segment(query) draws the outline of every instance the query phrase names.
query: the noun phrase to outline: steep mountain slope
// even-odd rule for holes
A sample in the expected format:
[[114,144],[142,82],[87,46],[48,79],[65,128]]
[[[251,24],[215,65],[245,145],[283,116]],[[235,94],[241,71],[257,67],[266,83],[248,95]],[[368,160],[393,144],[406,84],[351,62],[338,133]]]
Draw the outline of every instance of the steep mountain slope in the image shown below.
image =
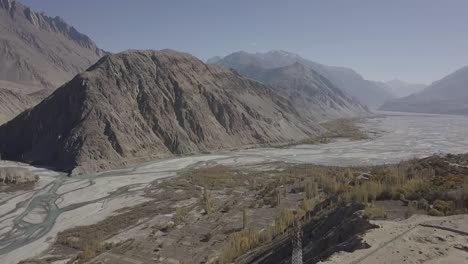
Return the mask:
[[256,79],[256,77],[264,71],[270,69],[287,66],[297,62],[310,67],[314,70],[328,79],[336,86],[357,99],[371,108],[377,108],[393,96],[384,89],[375,83],[371,81],[366,80],[354,71],[348,68],[328,66],[317,63],[303,58],[298,55],[284,51],[272,51],[265,53],[256,53],[254,54],[242,51],[231,54],[223,58],[219,59],[214,58],[209,60],[211,64],[217,64],[234,69],[246,77]]
[[71,170],[78,166],[83,171],[95,171],[157,157],[220,149],[260,143],[282,142],[288,140],[306,138],[317,134],[320,130],[313,116],[299,114],[290,101],[260,83],[246,79],[231,71],[217,66],[209,66],[190,55],[169,50],[159,51],[130,51],[112,56],[106,56],[93,66],[60,88],[34,108],[23,113],[0,128],[0,151],[3,158],[23,160],[56,167],[62,170]]
[[51,18],[43,14],[37,13],[17,1],[11,0],[0,0],[0,62],[0,80],[13,82],[35,88],[31,92],[41,88],[55,88],[70,80],[73,76],[82,71],[97,61],[104,54],[92,41],[89,37],[80,33],[74,28],[65,23],[60,17]]
[[468,114],[468,66],[467,66],[432,84],[421,92],[402,98],[389,101],[380,108],[383,110],[392,111],[415,112],[447,114]]
[[30,96],[23,94],[15,92],[14,91],[0,88],[0,124],[4,123],[15,117],[18,113],[23,111],[31,107],[36,103],[34,99],[30,98]]
[[307,113],[310,115],[314,115],[322,119],[328,119],[350,117],[354,117],[368,113],[367,109],[356,101],[348,96],[342,91],[331,83],[330,81],[313,70],[312,68],[299,63],[295,63],[287,66],[263,71],[260,75],[254,78],[260,81],[273,86],[279,92],[286,94],[298,109],[303,113]]

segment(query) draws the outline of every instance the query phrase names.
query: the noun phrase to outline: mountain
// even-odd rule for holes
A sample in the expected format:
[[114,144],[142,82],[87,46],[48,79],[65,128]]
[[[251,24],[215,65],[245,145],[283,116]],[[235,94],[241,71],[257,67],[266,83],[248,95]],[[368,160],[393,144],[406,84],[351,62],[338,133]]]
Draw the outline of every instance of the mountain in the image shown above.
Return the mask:
[[11,90],[5,89],[0,88],[0,124],[4,123],[10,120],[18,114],[28,108],[33,106],[36,102],[34,99],[27,95],[15,92]]
[[206,63],[209,64],[217,64],[215,63],[222,59],[222,57],[218,56],[214,56],[216,57],[213,57],[207,60]]
[[55,88],[70,80],[73,76],[82,71],[97,61],[104,54],[89,37],[78,32],[74,27],[70,26],[60,17],[52,18],[40,13],[35,12],[17,1],[7,0],[0,0],[0,59],[2,63],[0,67],[0,80],[20,83],[40,87]]
[[391,111],[414,112],[445,114],[468,114],[468,66],[455,72],[440,80],[433,83],[422,91],[403,98],[392,100],[388,102],[381,107],[382,110]]
[[409,96],[410,95],[421,91],[427,87],[427,85],[423,84],[411,83],[403,81],[396,79],[382,83],[383,87],[397,98]]
[[[36,13],[26,6],[17,1],[7,0],[0,0],[0,62],[0,89],[9,89],[12,93],[2,92],[0,101],[7,102],[12,94],[16,95],[12,98],[29,97],[27,104],[20,103],[13,107],[12,102],[18,102],[14,99],[7,105],[0,106],[0,116],[5,117],[0,120],[0,124],[29,107],[39,102],[44,96],[49,94],[57,87],[68,81],[94,63],[103,55],[103,51],[99,49],[91,39],[67,24],[59,17],[52,18],[40,13]],[[22,98],[20,102],[26,102]]]
[[255,81],[246,79],[236,73],[219,66],[205,64],[191,55],[168,50],[158,51],[129,51],[103,58],[85,72],[78,75],[32,109],[25,111],[14,119],[0,127],[0,154],[8,159],[25,161],[54,167],[61,170],[70,171],[78,167],[73,173],[97,171],[157,157],[208,151],[256,144],[273,143],[308,138],[322,132],[315,117],[299,113],[290,100],[276,93],[272,88]]
[[264,71],[270,69],[287,66],[296,63],[296,62],[310,67],[315,71],[329,80],[336,86],[355,98],[362,103],[372,108],[377,108],[389,99],[394,97],[379,85],[374,82],[366,80],[352,69],[341,67],[328,66],[305,59],[296,54],[284,51],[271,51],[264,53],[248,53],[244,51],[239,51],[220,59],[210,59],[210,63],[219,65],[236,70],[241,74],[249,78],[255,79]]
[[278,92],[286,95],[301,112],[313,115],[320,119],[329,119],[351,117],[368,114],[368,110],[352,98],[348,96],[341,90],[335,86],[327,79],[312,69],[312,68],[296,62],[292,65],[266,70],[254,78],[264,83],[269,84]]

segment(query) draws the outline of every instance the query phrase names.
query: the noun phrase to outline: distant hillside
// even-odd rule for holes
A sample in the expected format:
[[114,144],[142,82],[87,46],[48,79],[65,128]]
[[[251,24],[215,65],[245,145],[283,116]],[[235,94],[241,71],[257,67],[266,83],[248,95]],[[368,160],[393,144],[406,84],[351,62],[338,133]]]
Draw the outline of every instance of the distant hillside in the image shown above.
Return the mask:
[[9,0],[1,0],[0,5],[0,59],[2,63],[0,67],[0,80],[30,84],[42,87],[55,88],[70,80],[75,75],[97,61],[104,54],[91,39],[67,24],[59,17],[52,18],[40,13],[35,12],[17,1]]
[[22,160],[70,171],[77,167],[82,171],[97,171],[162,156],[200,152],[256,144],[274,143],[309,138],[323,131],[316,121],[316,116],[298,112],[291,101],[275,92],[272,88],[255,81],[246,79],[231,71],[218,66],[207,65],[188,54],[165,50],[161,51],[130,51],[111,56],[107,56],[60,88],[34,108],[23,113],[0,128],[0,150],[2,157],[15,160]]
[[286,94],[299,110],[315,116],[320,119],[334,119],[339,118],[354,117],[368,114],[367,108],[352,98],[347,95],[341,90],[334,85],[327,79],[315,71],[311,67],[298,63],[291,64],[293,65],[266,70],[254,78],[266,84],[272,85],[278,92]]
[[382,84],[384,88],[385,89],[396,97],[399,98],[407,96],[421,91],[427,87],[427,85],[423,84],[411,83],[403,81],[396,79],[390,81],[384,82]]
[[296,62],[310,67],[315,71],[329,80],[337,87],[341,89],[362,103],[374,109],[379,107],[386,101],[394,97],[390,93],[374,82],[366,80],[361,76],[351,69],[342,67],[336,67],[323,65],[303,58],[298,55],[284,51],[272,51],[265,53],[256,53],[254,54],[241,51],[230,54],[223,58],[213,58],[209,60],[209,63],[222,65],[228,68],[234,69],[243,75],[249,78],[255,79],[264,71],[270,69],[287,66],[296,63]]
[[35,105],[36,101],[29,96],[24,94],[18,93],[11,90],[4,89],[0,88],[0,124],[4,123],[10,120],[15,117],[18,113],[23,111]]
[[381,107],[382,110],[391,111],[414,112],[448,114],[468,114],[468,66],[467,66],[432,84],[421,92],[402,98],[389,101]]
[[[37,13],[17,1],[9,0],[0,0],[0,88],[8,89],[21,96],[32,93],[31,100],[35,103],[39,102],[43,95],[50,94],[53,90],[69,80],[74,76],[94,63],[103,55],[103,51],[98,48],[91,39],[67,24],[59,17],[51,18],[41,13]],[[26,109],[23,104],[19,104],[13,108],[0,107],[0,115],[7,116],[15,115]],[[7,102],[7,96],[0,99]],[[1,112],[7,109],[15,112]],[[42,95],[35,99],[36,94]],[[6,92],[1,95],[6,96]]]

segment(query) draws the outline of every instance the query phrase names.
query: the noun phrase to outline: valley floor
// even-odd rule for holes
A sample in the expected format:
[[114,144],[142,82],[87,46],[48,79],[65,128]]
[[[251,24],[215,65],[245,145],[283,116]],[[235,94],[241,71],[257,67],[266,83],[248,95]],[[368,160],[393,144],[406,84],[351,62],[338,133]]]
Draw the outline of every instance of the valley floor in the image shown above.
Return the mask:
[[[16,166],[28,168],[41,177],[33,189],[19,190],[0,194],[0,263],[16,263],[21,260],[39,255],[51,246],[59,233],[74,227],[94,224],[116,214],[123,208],[145,205],[148,200],[148,191],[154,191],[155,196],[159,195],[155,189],[151,187],[162,183],[162,179],[169,178],[186,173],[193,170],[221,166],[228,166],[234,168],[245,168],[253,165],[258,170],[275,168],[275,164],[284,163],[302,164],[309,163],[328,165],[357,166],[398,162],[405,159],[428,156],[434,153],[464,153],[468,148],[468,118],[461,116],[423,115],[409,115],[393,114],[389,116],[368,119],[361,125],[376,136],[371,139],[358,141],[340,140],[328,144],[295,146],[283,148],[266,148],[234,151],[215,154],[191,156],[155,161],[124,169],[109,171],[97,175],[83,176],[70,178],[63,174],[23,164],[1,161],[0,166]],[[176,201],[183,203],[183,207],[190,206],[192,201],[188,198]],[[172,217],[172,213],[161,210],[161,217]],[[123,232],[119,240],[124,242],[127,238]],[[428,229],[419,226],[420,231]],[[393,225],[383,221],[383,225]]]

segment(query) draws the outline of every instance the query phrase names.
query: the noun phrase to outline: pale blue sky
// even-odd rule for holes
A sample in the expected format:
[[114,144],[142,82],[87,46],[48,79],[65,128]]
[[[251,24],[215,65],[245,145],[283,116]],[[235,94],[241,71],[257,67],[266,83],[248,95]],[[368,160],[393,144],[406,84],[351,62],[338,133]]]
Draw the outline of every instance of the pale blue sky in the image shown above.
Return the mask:
[[468,65],[468,0],[460,0],[290,0],[155,0],[21,0],[26,4],[51,16],[61,16],[80,31],[90,36],[101,48],[114,52],[130,49],[155,49],[170,48],[191,53],[204,60],[215,55],[225,55],[240,50],[264,52],[275,48],[297,53],[306,58],[326,64],[351,67],[368,79],[383,80],[398,78],[408,81],[430,83],[463,66]]

